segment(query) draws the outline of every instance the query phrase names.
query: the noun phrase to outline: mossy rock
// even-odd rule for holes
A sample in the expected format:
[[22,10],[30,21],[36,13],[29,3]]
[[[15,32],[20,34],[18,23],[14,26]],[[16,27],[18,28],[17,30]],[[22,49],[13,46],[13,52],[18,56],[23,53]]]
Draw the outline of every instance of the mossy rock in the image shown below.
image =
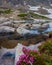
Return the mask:
[[46,15],[51,14],[45,9],[39,8],[38,12],[41,14]]

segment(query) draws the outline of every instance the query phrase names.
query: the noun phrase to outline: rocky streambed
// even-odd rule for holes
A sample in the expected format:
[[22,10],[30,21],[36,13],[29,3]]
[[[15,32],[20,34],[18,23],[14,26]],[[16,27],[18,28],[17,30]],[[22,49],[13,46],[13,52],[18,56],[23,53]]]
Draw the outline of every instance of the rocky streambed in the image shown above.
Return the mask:
[[42,22],[42,19],[41,21],[37,20],[33,20],[32,22],[29,20],[23,21],[19,21],[15,20],[17,21],[11,20],[9,20],[5,22],[0,22],[0,46],[3,46],[9,48],[10,46],[10,48],[14,47],[19,43],[21,43],[25,45],[35,44],[45,40],[50,37],[49,36],[47,33],[49,32],[52,32],[52,20],[51,22],[47,21],[49,22],[45,21]]

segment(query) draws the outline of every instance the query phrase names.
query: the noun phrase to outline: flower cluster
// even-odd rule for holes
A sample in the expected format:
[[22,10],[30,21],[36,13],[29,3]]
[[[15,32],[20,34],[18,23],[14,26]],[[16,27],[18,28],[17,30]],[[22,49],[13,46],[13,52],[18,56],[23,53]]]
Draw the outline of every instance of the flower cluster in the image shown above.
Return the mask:
[[[19,57],[19,62],[18,60],[16,65],[37,65],[36,62],[38,62],[40,59],[42,63],[42,61],[41,54],[37,51],[36,50],[32,50],[24,48],[22,50],[24,54]],[[46,64],[41,64],[44,65]],[[40,63],[39,65],[41,65]]]
[[27,55],[23,54],[25,55],[21,55],[18,62],[17,61],[17,65],[32,65],[30,64],[34,62],[34,58],[31,56]]

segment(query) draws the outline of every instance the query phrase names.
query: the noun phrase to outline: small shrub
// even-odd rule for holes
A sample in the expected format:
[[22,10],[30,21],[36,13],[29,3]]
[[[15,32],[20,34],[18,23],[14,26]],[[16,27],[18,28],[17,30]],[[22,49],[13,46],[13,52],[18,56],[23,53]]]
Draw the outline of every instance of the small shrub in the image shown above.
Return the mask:
[[45,65],[52,65],[52,57],[48,56],[48,55],[43,53],[45,63],[47,64]]
[[49,40],[48,40],[39,47],[39,51],[42,53],[44,53],[50,56],[52,56],[52,39],[51,39]]

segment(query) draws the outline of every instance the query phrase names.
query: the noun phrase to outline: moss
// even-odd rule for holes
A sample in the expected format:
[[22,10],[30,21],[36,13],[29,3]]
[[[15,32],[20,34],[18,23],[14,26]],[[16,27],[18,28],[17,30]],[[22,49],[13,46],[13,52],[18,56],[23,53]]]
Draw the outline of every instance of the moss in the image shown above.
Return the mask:
[[6,9],[8,10],[0,11],[0,14],[4,13],[2,14],[6,13],[4,14],[10,14],[11,13],[11,9]]
[[11,9],[8,9],[4,11],[4,13],[9,14],[11,13]]
[[0,11],[0,14],[4,13],[4,11]]
[[28,15],[27,13],[22,13],[17,16],[21,17],[24,17]]

